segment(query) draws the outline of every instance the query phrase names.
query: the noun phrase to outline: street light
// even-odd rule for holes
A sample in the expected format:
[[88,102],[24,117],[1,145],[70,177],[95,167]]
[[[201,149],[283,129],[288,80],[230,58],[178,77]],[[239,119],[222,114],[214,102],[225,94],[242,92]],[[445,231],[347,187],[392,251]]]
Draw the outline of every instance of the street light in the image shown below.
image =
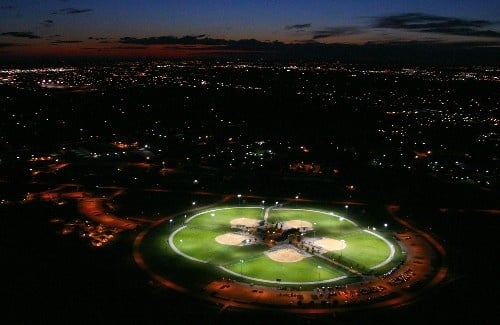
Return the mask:
[[318,281],[320,281],[320,272],[322,267],[319,265],[317,266],[318,270]]
[[348,207],[350,206],[346,205],[345,204],[346,215],[346,219],[348,215]]

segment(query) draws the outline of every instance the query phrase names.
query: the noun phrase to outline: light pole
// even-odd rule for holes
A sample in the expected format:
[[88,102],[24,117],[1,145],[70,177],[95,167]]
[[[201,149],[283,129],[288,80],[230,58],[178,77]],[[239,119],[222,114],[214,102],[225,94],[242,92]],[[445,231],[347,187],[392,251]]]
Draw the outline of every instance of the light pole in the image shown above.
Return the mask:
[[320,273],[322,267],[319,265],[317,266],[318,270],[318,281],[320,281],[320,276],[321,278]]
[[173,219],[171,219],[169,220],[170,224],[170,228],[172,228],[172,225]]
[[346,244],[345,246],[345,240],[341,240],[342,246],[340,253],[341,258],[342,257],[342,253],[344,248],[345,248]]
[[237,194],[238,201],[241,206],[241,194]]
[[346,218],[348,217],[348,207],[350,206],[346,205],[345,204]]
[[243,273],[242,272],[242,268],[244,261],[243,259],[240,259],[240,271],[241,277]]

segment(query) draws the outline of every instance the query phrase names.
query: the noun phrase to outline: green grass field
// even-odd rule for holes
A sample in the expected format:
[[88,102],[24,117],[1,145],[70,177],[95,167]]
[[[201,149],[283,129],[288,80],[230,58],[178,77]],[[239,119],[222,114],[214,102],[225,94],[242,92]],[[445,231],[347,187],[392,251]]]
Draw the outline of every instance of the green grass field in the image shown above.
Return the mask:
[[304,234],[304,239],[315,239],[328,238],[345,241],[346,247],[341,250],[334,250],[313,255],[296,262],[279,262],[271,259],[264,253],[270,248],[263,243],[238,246],[222,244],[214,240],[217,236],[229,233],[238,233],[239,229],[231,228],[231,220],[241,218],[264,220],[265,210],[261,207],[222,207],[200,212],[189,217],[181,227],[163,227],[162,235],[164,242],[168,238],[172,247],[167,247],[164,254],[167,255],[163,262],[152,262],[164,273],[169,267],[167,260],[172,258],[182,266],[176,265],[185,275],[201,271],[205,279],[212,277],[239,277],[243,280],[262,284],[279,282],[305,284],[337,282],[361,274],[382,274],[400,262],[405,257],[400,248],[389,236],[385,238],[382,234],[361,229],[356,223],[333,212],[309,209],[277,208],[269,210],[267,222],[273,223],[300,220],[312,225],[313,229]]

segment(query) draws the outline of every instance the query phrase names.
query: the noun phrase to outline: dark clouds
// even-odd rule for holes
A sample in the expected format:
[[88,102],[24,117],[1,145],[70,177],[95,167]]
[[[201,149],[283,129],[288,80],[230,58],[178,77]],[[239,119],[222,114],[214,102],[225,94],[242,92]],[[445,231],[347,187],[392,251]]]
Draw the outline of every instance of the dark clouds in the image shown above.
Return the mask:
[[222,39],[216,39],[205,37],[205,35],[199,35],[195,36],[185,36],[181,37],[169,36],[149,37],[141,38],[128,37],[124,37],[119,40],[120,43],[130,44],[151,45],[155,45],[162,44],[166,45],[173,44],[187,44],[210,45],[227,45],[229,41]]
[[315,40],[331,37],[338,36],[353,35],[361,33],[361,29],[357,27],[353,27],[347,26],[345,27],[337,27],[325,28],[327,29],[313,31],[312,39]]
[[309,23],[305,24],[297,24],[285,26],[285,29],[288,30],[300,29],[301,30],[306,29],[311,27],[311,24]]
[[411,31],[416,31],[426,33],[435,33],[464,36],[480,36],[500,38],[500,33],[492,30],[484,30],[483,28],[493,25],[492,22],[485,20],[474,20],[432,15],[423,13],[405,13],[403,14],[387,16],[375,18],[375,21],[372,27],[376,28],[393,29],[397,29]]
[[45,27],[52,27],[54,23],[54,21],[52,20],[45,20],[40,23],[40,24]]
[[63,8],[65,9],[60,9],[52,12],[52,14],[62,14],[62,15],[66,14],[70,15],[71,14],[79,14],[91,12],[94,10],[92,9],[83,9],[67,8]]
[[0,36],[8,36],[20,38],[37,39],[38,39],[41,37],[36,35],[32,32],[4,32],[0,34]]
[[58,44],[67,44],[82,43],[82,41],[78,40],[56,40],[51,42],[51,44],[55,45]]
[[103,44],[111,43],[112,41],[113,40],[107,37],[93,37],[91,36],[86,39],[93,41],[94,41],[98,43]]
[[276,41],[272,42],[265,41],[261,41],[254,39],[248,39],[234,40],[209,38],[204,35],[199,35],[195,36],[187,36],[179,37],[171,36],[149,37],[142,38],[124,37],[119,40],[119,43],[141,45],[145,46],[152,45],[180,46],[180,48],[190,48],[194,50],[198,49],[208,50],[206,49],[221,50],[252,51],[259,51],[280,50],[285,47],[284,43]]

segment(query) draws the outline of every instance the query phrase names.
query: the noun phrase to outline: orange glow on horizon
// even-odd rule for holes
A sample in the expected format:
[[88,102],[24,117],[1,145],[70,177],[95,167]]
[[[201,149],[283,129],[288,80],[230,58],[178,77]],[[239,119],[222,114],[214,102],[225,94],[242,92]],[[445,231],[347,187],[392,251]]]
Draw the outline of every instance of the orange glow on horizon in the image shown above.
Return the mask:
[[104,46],[98,46],[81,43],[75,43],[73,44],[47,45],[23,46],[14,46],[7,48],[0,52],[7,55],[23,57],[85,57],[145,57],[156,58],[165,57],[169,58],[182,57],[189,57],[203,55],[241,53],[253,53],[259,51],[228,49],[224,47],[217,48],[202,46],[164,45],[153,45],[145,46],[121,44],[111,47],[109,43]]

